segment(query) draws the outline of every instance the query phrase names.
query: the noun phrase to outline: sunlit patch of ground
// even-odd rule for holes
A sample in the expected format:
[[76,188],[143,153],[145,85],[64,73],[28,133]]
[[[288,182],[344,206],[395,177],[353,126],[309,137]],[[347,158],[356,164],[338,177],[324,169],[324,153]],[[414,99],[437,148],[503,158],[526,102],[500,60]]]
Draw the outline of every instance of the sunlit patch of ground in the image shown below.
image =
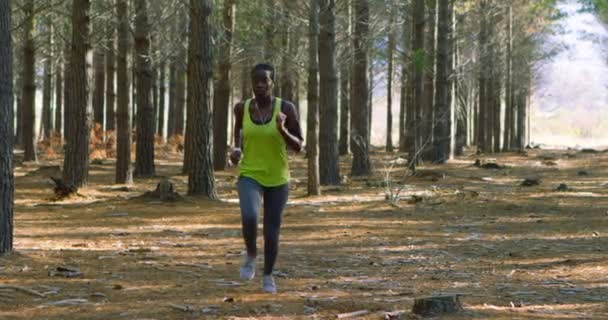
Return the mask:
[[[93,168],[90,187],[82,191],[80,197],[52,203],[52,186],[43,175],[26,175],[38,165],[18,166],[15,223],[15,255],[0,257],[0,283],[26,287],[45,294],[44,298],[10,290],[14,300],[0,299],[0,319],[329,319],[341,313],[369,310],[363,319],[382,319],[384,312],[402,310],[407,319],[415,298],[437,294],[460,294],[466,312],[444,319],[608,319],[608,173],[608,153],[586,154],[569,150],[555,151],[528,150],[528,154],[507,154],[481,160],[496,161],[505,169],[487,170],[472,166],[476,156],[462,157],[445,166],[423,166],[418,176],[404,178],[404,169],[394,166],[389,178],[407,186],[396,204],[385,201],[387,162],[397,157],[381,153],[374,155],[376,174],[368,179],[345,179],[342,186],[325,188],[324,196],[304,198],[306,181],[305,158],[294,158],[294,187],[284,219],[277,273],[279,295],[261,294],[259,279],[245,283],[237,277],[243,247],[233,168],[217,175],[221,203],[187,197],[173,204],[135,198],[154,187],[159,179],[141,179],[124,191],[112,186],[114,161],[108,159]],[[188,185],[177,154],[165,153],[156,164],[160,175],[169,177],[182,195]],[[75,279],[48,275],[59,266],[76,267],[85,274]],[[524,187],[519,183],[530,176],[541,179],[540,186]],[[77,305],[57,306],[52,303],[75,298]],[[41,160],[44,165],[61,165],[61,159]],[[564,193],[555,190],[563,182],[573,190]],[[349,158],[343,158],[342,173],[348,172]],[[260,229],[259,248],[263,248]]]

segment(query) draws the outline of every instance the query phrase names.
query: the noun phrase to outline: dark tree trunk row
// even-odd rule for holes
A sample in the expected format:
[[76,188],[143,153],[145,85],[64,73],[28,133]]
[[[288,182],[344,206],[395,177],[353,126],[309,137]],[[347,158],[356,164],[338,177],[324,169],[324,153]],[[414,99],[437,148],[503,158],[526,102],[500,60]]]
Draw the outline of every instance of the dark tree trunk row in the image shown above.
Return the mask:
[[89,48],[89,16],[90,0],[74,0],[72,11],[72,40],[70,60],[70,74],[69,81],[66,86],[70,95],[66,119],[66,149],[64,162],[63,179],[66,185],[78,188],[88,184],[89,155],[90,115],[88,85],[87,66],[86,58]]
[[191,31],[189,52],[190,76],[188,81],[192,90],[188,101],[190,105],[188,109],[192,109],[194,118],[192,153],[191,169],[188,175],[188,194],[204,196],[211,199],[217,199],[215,187],[212,156],[213,129],[212,104],[213,76],[213,51],[211,32],[211,19],[213,4],[211,0],[190,0],[191,12]]
[[11,29],[12,29],[11,16],[11,1],[0,1],[0,254],[4,254],[10,252],[13,247],[13,216],[14,194],[13,157],[13,146],[14,128],[13,121],[14,117],[13,112],[13,61]]

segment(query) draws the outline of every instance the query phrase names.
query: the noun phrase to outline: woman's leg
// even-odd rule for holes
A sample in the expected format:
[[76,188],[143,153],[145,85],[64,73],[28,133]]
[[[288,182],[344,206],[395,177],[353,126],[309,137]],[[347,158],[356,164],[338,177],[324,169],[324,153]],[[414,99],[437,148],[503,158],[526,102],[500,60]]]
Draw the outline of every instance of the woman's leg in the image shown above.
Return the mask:
[[257,252],[256,241],[257,235],[258,213],[261,205],[262,187],[253,179],[245,177],[240,177],[238,181],[239,202],[241,211],[242,225],[242,233],[246,245],[248,257],[253,258],[257,256]]
[[264,188],[264,239],[264,275],[271,275],[278,254],[280,225],[281,227],[282,214],[288,199],[289,188],[287,184],[286,185],[275,187]]

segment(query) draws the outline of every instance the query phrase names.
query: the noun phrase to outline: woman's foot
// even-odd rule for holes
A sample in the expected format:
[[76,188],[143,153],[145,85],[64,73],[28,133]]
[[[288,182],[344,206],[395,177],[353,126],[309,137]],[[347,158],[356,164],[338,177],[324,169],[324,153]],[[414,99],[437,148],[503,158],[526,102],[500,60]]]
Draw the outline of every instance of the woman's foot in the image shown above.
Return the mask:
[[277,292],[276,284],[272,275],[264,275],[262,281],[262,285],[263,291],[267,293],[276,294]]
[[240,269],[240,278],[244,280],[251,280],[255,277],[256,265],[256,257],[253,257],[247,256],[244,263],[243,264]]

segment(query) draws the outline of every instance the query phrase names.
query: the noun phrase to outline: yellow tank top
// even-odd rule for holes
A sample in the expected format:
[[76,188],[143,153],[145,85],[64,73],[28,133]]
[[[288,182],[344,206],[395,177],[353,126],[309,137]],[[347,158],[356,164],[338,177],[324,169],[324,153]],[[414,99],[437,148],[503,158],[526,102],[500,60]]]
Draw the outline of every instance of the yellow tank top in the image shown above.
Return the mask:
[[282,102],[280,98],[275,98],[275,102],[273,107],[272,120],[265,124],[257,124],[252,121],[250,112],[251,98],[245,101],[243,116],[243,157],[240,166],[239,175],[254,179],[261,185],[267,187],[273,187],[283,185],[289,183],[289,177],[288,158],[286,144],[283,137],[279,131],[276,124],[276,118],[281,109]]

